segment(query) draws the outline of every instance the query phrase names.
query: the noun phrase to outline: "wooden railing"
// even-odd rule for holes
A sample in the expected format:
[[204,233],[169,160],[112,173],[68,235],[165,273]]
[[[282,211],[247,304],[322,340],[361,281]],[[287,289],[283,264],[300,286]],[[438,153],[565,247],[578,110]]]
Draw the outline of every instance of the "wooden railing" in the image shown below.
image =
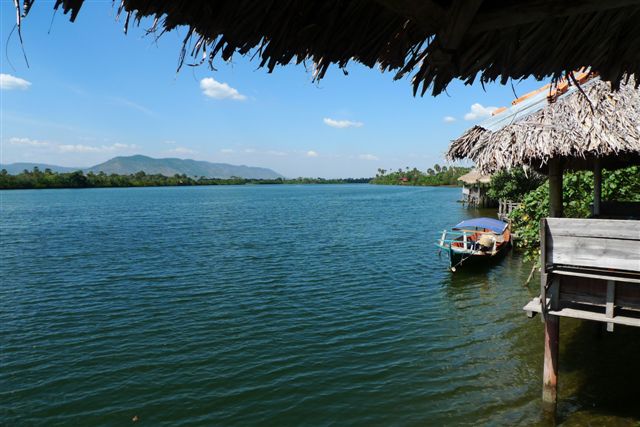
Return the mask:
[[541,222],[541,294],[524,308],[531,314],[535,312],[605,322],[608,330],[612,331],[615,323],[640,327],[640,221],[627,220],[547,218]]
[[498,219],[503,220],[501,221],[506,221],[513,210],[517,209],[521,204],[521,203],[508,200],[500,199],[498,207]]

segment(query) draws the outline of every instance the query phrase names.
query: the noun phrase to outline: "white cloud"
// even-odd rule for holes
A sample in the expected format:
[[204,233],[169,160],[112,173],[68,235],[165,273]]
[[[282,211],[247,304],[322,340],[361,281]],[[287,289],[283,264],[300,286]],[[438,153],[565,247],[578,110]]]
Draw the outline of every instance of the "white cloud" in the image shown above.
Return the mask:
[[220,152],[224,154],[229,154],[234,152],[234,150],[229,148],[223,148],[225,149],[221,149]]
[[473,103],[470,108],[470,112],[466,113],[464,117],[465,120],[475,120],[483,118],[490,117],[493,112],[498,108],[491,106],[486,107],[478,103]]
[[62,152],[100,152],[105,151],[101,147],[91,146],[80,144],[64,144],[57,147]]
[[454,123],[456,120],[456,118],[452,116],[445,116],[443,119],[444,122],[447,123]]
[[282,151],[270,150],[266,152],[268,153],[266,154],[277,156],[286,156],[288,153]]
[[226,83],[221,83],[210,77],[208,78],[203,78],[200,82],[200,87],[205,95],[212,98],[221,100],[222,99],[230,99],[240,101],[246,100],[246,96],[239,93],[236,89],[231,87]]
[[318,157],[318,153],[316,151],[310,150],[308,152],[307,150],[306,156],[309,157]]
[[324,118],[323,121],[326,125],[331,127],[343,129],[344,128],[349,128],[353,127],[358,128],[363,126],[364,124],[363,122],[359,122],[346,120],[337,120],[329,118]]
[[2,73],[0,76],[0,90],[12,90],[16,89],[25,90],[31,86],[31,82],[18,77],[13,76],[9,74]]
[[372,154],[361,154],[357,157],[360,159],[363,160],[376,161],[380,159],[376,156]]
[[176,141],[172,140],[166,140],[162,142],[165,144],[173,145],[176,144]]
[[20,145],[36,147],[41,147],[50,145],[49,142],[43,141],[34,140],[29,138],[23,138],[13,137],[9,139],[10,144],[15,145]]
[[147,115],[153,115],[153,111],[137,103],[125,98],[119,97],[110,97],[111,101],[117,104],[136,110],[143,113]]
[[195,151],[186,147],[177,147],[173,149],[167,150],[167,153],[174,154],[182,155],[187,154],[193,154],[196,152]]
[[133,149],[138,148],[138,146],[134,144],[129,144],[131,145],[119,143],[116,143],[112,145],[113,149]]
[[78,153],[99,153],[121,151],[133,149],[138,147],[135,145],[129,145],[120,143],[116,143],[111,145],[94,146],[79,144],[64,144],[58,145],[58,150],[65,153],[69,153],[73,152]]
[[249,154],[257,152],[256,151],[256,150],[252,148],[247,148],[243,150],[245,153],[249,153]]

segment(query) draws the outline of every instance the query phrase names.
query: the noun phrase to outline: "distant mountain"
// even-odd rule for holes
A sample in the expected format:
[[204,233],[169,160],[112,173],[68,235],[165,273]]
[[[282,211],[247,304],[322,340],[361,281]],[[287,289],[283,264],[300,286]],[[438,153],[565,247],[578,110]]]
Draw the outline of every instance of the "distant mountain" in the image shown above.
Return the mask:
[[140,155],[114,157],[106,162],[88,168],[66,167],[36,163],[24,163],[0,164],[0,169],[6,169],[9,174],[15,175],[27,170],[31,171],[36,166],[42,171],[48,168],[55,172],[70,172],[81,170],[85,172],[128,175],[143,171],[147,174],[161,174],[167,176],[173,176],[177,174],[184,174],[190,177],[225,178],[237,177],[251,179],[274,179],[284,177],[271,169],[266,168],[199,161],[189,159],[167,158],[158,159]]
[[85,169],[85,172],[103,172],[107,174],[133,174],[140,171],[150,174],[161,174],[167,176],[172,176],[176,174],[184,174],[190,177],[224,178],[239,177],[253,179],[273,179],[283,177],[271,169],[256,167],[199,161],[189,159],[167,158],[158,159],[140,155],[116,157],[98,165]]
[[71,172],[83,169],[79,167],[65,167],[53,165],[38,163],[26,163],[22,162],[20,163],[4,164],[0,164],[0,170],[6,169],[9,174],[14,175],[22,173],[25,169],[31,171],[36,167],[43,171],[48,168],[55,172],[63,173],[67,172]]

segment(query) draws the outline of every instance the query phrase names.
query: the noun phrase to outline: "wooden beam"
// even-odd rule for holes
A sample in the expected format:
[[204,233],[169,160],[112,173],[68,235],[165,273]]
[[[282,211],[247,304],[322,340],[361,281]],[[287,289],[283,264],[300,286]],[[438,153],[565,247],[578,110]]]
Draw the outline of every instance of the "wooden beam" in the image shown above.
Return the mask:
[[561,159],[557,158],[553,158],[549,160],[549,192],[550,208],[549,217],[563,217],[563,171]]
[[588,237],[608,239],[612,238],[636,242],[640,242],[640,222],[636,220],[589,219],[583,218],[547,218],[546,221],[548,232],[553,236]]
[[[548,317],[568,317],[578,319],[594,321],[607,323],[610,322],[627,326],[640,327],[640,319],[639,317],[624,315],[617,315],[612,319],[608,319],[605,313],[596,311],[596,308],[591,309],[566,307],[563,307],[556,311],[548,311]],[[527,314],[532,313],[544,313],[539,298],[536,297],[522,308]],[[597,309],[602,310],[599,306]]]
[[601,213],[601,203],[602,181],[602,170],[601,161],[598,157],[594,162],[594,191],[593,212],[593,216],[598,217]]
[[587,278],[605,280],[613,280],[621,282],[630,283],[635,283],[640,284],[640,276],[639,278],[627,276],[619,275],[601,274],[596,272],[598,271],[594,269],[584,270],[589,272],[587,273],[573,270],[563,269],[553,269],[553,275],[560,275]]
[[505,7],[498,1],[495,8],[483,10],[479,14],[468,32],[474,34],[538,22],[550,19],[604,11],[626,7],[640,6],[640,0],[590,0],[572,1],[566,0],[562,1],[554,0],[536,0],[523,2],[512,2],[512,5]]

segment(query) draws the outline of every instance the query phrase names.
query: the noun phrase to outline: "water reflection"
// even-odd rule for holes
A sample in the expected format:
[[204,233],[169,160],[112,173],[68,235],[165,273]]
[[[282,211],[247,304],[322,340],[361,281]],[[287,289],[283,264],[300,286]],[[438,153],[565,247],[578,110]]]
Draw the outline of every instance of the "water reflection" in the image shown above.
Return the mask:
[[583,424],[587,420],[595,424],[618,425],[637,425],[640,414],[640,395],[637,389],[640,379],[640,329],[616,325],[613,333],[605,332],[603,323],[568,319],[561,319],[560,381],[559,385],[560,401],[558,409],[559,419],[573,425]]

